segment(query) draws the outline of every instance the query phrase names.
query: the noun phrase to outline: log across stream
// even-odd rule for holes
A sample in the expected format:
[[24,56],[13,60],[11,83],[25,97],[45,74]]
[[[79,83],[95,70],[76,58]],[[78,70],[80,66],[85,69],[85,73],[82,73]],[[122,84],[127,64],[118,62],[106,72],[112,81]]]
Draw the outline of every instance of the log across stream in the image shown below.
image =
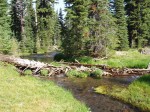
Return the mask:
[[78,70],[79,71],[87,71],[91,72],[93,70],[90,68],[95,67],[101,69],[104,71],[103,74],[103,76],[125,76],[142,75],[150,73],[150,69],[138,69],[122,68],[114,68],[104,65],[96,65],[88,64],[74,63],[70,63],[64,62],[60,64],[64,64],[61,66],[55,66],[51,64],[32,60],[17,58],[17,57],[2,55],[0,55],[0,60],[6,62],[13,64],[22,72],[23,72],[28,69],[32,70],[33,74],[39,74],[41,69],[42,70],[44,69],[48,70],[48,76],[53,76],[62,74],[66,74],[69,70],[74,69]]

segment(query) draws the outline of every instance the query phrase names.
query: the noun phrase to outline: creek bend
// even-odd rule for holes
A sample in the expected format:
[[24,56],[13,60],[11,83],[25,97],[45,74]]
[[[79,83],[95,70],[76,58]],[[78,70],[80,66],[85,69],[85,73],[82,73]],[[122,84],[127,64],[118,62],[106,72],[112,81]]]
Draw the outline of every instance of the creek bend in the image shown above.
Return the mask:
[[[109,78],[104,77],[101,79],[97,79],[89,78],[91,77],[80,79],[82,78],[68,78],[60,75],[59,77],[45,78],[40,78],[43,80],[48,80],[52,81],[58,85],[70,91],[71,91],[75,98],[84,103],[89,107],[92,112],[139,112],[141,111],[136,108],[135,108],[130,105],[124,103],[111,97],[104,95],[95,93],[94,90],[95,87],[106,85],[110,86],[113,85],[118,85],[125,88],[126,87],[134,80],[138,77],[127,76],[129,77],[107,77]],[[47,58],[47,55],[34,55],[23,57],[24,58],[30,59],[38,61],[46,62],[48,63],[52,61],[53,56],[55,53],[53,55],[49,54]]]

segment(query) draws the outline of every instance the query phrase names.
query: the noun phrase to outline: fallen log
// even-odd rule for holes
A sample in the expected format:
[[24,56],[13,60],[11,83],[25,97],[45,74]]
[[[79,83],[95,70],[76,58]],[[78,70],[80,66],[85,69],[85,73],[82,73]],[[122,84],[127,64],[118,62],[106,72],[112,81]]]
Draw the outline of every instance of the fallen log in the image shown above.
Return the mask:
[[70,66],[74,66],[81,67],[79,66],[92,67],[96,67],[102,69],[111,68],[105,65],[99,65],[89,64],[75,63],[62,62],[58,62],[61,64],[65,64]]
[[115,68],[104,65],[97,65],[89,64],[75,63],[61,62],[59,63],[64,64],[71,66],[83,67],[81,66],[92,68],[90,67],[95,67],[103,70],[107,72],[113,74],[109,76],[124,76],[139,75],[150,74],[150,63],[147,69],[138,69],[134,68],[136,69],[128,68]]
[[65,66],[55,66],[51,64],[41,62],[33,61],[35,60],[22,59],[18,57],[9,56],[3,55],[0,54],[0,61],[3,61],[8,63],[13,64],[18,68],[22,70],[22,72],[23,72],[28,69],[32,70],[33,72],[33,74],[37,74],[43,69],[44,69],[48,70],[49,74],[49,76],[52,76],[62,74],[66,74],[69,70],[74,69],[76,69],[78,71],[89,71],[91,74],[92,70],[92,67],[98,68],[103,70],[104,71],[103,76],[124,76],[139,75],[150,74],[150,69],[138,69],[122,68],[114,68],[104,65],[96,65],[88,64],[74,63],[70,63],[64,62],[60,64],[65,64]]
[[66,69],[66,67],[57,67],[53,65],[46,63],[34,61],[35,60],[22,59],[18,57],[17,58],[12,56],[0,55],[0,61],[6,62],[12,64],[13,64],[18,68],[22,69],[22,72],[28,69],[30,69],[35,72],[32,73],[35,74],[40,70],[43,69],[47,69],[52,73],[53,70],[53,75],[55,75],[54,72],[55,74],[57,70],[57,73],[65,73]]

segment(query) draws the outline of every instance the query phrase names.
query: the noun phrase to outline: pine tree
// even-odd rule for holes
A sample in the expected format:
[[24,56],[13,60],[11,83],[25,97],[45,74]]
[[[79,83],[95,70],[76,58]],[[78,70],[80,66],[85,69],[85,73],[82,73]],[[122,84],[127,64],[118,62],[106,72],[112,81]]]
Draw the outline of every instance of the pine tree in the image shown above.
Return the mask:
[[117,36],[118,36],[120,42],[118,47],[120,51],[121,50],[127,50],[129,48],[128,33],[127,26],[127,22],[125,16],[124,4],[124,0],[115,0],[115,17],[117,18],[117,22],[116,22],[118,26]]
[[58,16],[58,21],[60,25],[60,33],[61,37],[60,38],[62,43],[62,38],[64,37],[65,33],[65,27],[63,15],[62,9],[60,8]]
[[60,46],[61,42],[61,25],[59,19],[58,14],[55,14],[55,19],[54,17],[55,22],[54,29],[53,44],[54,45]]
[[0,0],[0,44],[1,42],[0,47],[0,53],[2,53],[7,54],[11,52],[11,46],[12,48],[11,43],[10,32],[11,34],[10,30],[9,21],[10,23],[9,17],[7,13],[8,12],[8,8],[7,1],[3,0]]
[[26,1],[20,0],[11,0],[11,9],[10,13],[11,17],[11,29],[13,33],[13,36],[16,37],[17,40],[20,41],[22,40],[22,36],[24,32],[24,15],[25,3],[24,2]]
[[59,22],[61,26],[62,30],[64,27],[64,21],[62,9],[60,8],[58,16],[59,16]]
[[32,1],[33,0],[29,0],[27,1],[26,2],[26,6],[27,4],[26,11],[26,12],[24,24],[25,25],[24,28],[25,32],[24,30],[23,38],[21,42],[21,48],[23,52],[27,52],[32,53],[35,51],[36,35],[36,29],[35,16],[35,12],[33,8]]
[[143,33],[141,35],[143,39],[141,47],[142,46],[143,47],[147,45],[150,45],[150,1],[149,0],[145,0],[141,2],[141,18],[142,16],[141,20],[142,24],[141,25],[141,31],[142,29],[141,33]]
[[109,6],[108,1],[100,0],[91,0],[91,5],[89,13],[90,23],[89,25],[90,29],[90,38],[88,43],[87,46],[91,53],[90,54],[94,56],[106,56],[108,53],[108,49],[114,49],[117,45],[118,40],[116,36],[116,26],[114,18],[113,19],[112,15],[108,9],[109,9]]
[[138,47],[143,47],[143,46],[149,37],[149,24],[150,24],[148,20],[149,20],[150,16],[150,12],[149,9],[150,5],[149,0],[142,0],[144,1],[138,0],[126,0],[126,4],[127,2],[126,8],[128,16],[128,29],[129,33],[130,47],[135,47],[140,48]]
[[9,21],[9,17],[7,15],[8,8],[7,1],[5,0],[0,0],[0,24],[3,28],[8,29],[9,29],[9,24],[7,24],[11,21]]
[[47,52],[50,46],[51,44],[52,46],[52,41],[54,34],[54,23],[55,25],[54,16],[54,10],[52,6],[52,5],[54,1],[52,0],[51,1],[45,0],[39,0],[41,1],[37,1],[37,12],[38,28],[38,37],[37,41],[39,42],[40,47],[42,51]]
[[64,39],[63,40],[63,46],[62,44],[65,54],[71,56],[76,56],[81,55],[81,54],[84,49],[83,50],[84,46],[83,43],[84,39],[86,36],[85,34],[88,27],[88,22],[87,24],[88,16],[88,12],[89,2],[91,1],[87,0],[86,1],[84,0],[74,0],[76,1],[69,0],[65,0],[67,8],[66,23],[66,30],[65,28],[66,35]]

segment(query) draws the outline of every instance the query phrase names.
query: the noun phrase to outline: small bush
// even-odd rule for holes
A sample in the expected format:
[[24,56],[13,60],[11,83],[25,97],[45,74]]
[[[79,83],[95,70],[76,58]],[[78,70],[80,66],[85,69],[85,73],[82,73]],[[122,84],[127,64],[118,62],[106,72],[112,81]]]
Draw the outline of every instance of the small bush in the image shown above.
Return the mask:
[[48,75],[48,70],[44,69],[43,69],[39,72],[41,72],[41,75],[46,76]]
[[54,60],[57,61],[65,60],[66,58],[66,56],[64,55],[65,54],[59,53],[54,56]]
[[103,71],[100,69],[95,68],[94,71],[89,75],[96,78],[101,78],[102,74],[103,76]]
[[84,78],[88,77],[89,73],[88,72],[84,72],[75,70],[71,70],[69,71],[68,71],[66,75],[69,77],[77,77]]
[[91,57],[86,56],[82,57],[76,59],[81,63],[90,64],[94,64],[94,61],[92,57]]
[[30,70],[25,70],[24,73],[26,75],[32,75],[32,71]]

